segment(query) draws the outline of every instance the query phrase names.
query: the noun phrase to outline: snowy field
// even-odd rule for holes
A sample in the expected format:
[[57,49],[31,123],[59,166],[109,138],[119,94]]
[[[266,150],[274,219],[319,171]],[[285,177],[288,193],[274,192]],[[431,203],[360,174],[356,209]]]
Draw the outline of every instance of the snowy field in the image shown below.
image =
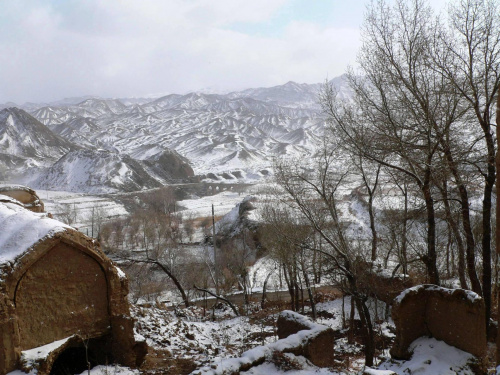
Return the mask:
[[82,193],[78,193],[59,191],[37,190],[38,195],[44,203],[45,207],[45,211],[53,214],[54,218],[65,222],[65,215],[71,216],[74,221],[71,225],[86,234],[91,234],[91,229],[92,217],[94,217],[94,221],[98,220],[107,221],[128,215],[128,213],[124,206],[115,200],[102,196],[90,195]]
[[185,209],[181,211],[184,217],[192,216],[195,217],[208,217],[212,215],[212,203],[214,207],[215,216],[222,216],[228,213],[238,203],[242,201],[245,196],[245,194],[238,193],[230,191],[224,191],[217,194],[209,196],[206,196],[194,199],[188,199],[180,201],[177,204]]

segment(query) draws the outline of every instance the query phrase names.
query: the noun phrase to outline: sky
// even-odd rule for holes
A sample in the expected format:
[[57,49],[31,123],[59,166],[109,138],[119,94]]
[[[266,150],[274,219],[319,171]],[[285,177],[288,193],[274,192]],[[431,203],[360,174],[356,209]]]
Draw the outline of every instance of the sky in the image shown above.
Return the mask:
[[148,97],[199,90],[219,92],[228,92],[253,87],[268,87],[292,81],[303,83],[317,83],[343,74],[349,64],[353,65],[360,45],[360,28],[368,0],[100,0],[0,0],[0,103],[48,102],[70,97],[89,95],[114,98],[127,97]]

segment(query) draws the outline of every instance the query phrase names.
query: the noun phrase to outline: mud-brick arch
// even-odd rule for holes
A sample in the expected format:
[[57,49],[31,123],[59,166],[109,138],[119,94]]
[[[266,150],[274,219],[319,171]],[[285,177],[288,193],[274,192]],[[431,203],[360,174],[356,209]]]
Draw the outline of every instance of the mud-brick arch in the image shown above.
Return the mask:
[[107,335],[112,338],[111,350],[113,357],[117,362],[131,366],[137,363],[134,347],[133,321],[130,317],[127,298],[128,290],[128,281],[105,255],[95,241],[74,230],[67,230],[40,241],[29,249],[8,269],[3,268],[3,278],[0,282],[0,344],[4,341],[4,353],[0,353],[0,374],[4,368],[8,372],[15,369],[19,360],[21,351],[37,347],[75,335],[87,338],[95,338]]
[[17,283],[15,290],[14,299],[18,324],[20,345],[21,350],[29,349],[50,343],[77,334],[83,337],[96,335],[107,331],[110,324],[108,289],[106,275],[101,265],[91,256],[62,241],[60,241],[28,268]]

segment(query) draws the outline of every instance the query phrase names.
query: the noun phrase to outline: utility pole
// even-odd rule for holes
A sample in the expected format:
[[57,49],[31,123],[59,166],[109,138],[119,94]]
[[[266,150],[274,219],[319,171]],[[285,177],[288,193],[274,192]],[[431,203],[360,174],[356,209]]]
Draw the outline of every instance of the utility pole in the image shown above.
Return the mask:
[[219,294],[219,284],[218,271],[217,258],[216,243],[216,239],[215,218],[214,209],[214,205],[212,202],[212,221],[213,227],[212,225],[213,231],[213,241],[214,261],[214,275],[215,283],[216,293]]
[[91,231],[91,235],[93,239],[94,237],[94,208],[93,206],[92,211],[91,224],[92,226]]

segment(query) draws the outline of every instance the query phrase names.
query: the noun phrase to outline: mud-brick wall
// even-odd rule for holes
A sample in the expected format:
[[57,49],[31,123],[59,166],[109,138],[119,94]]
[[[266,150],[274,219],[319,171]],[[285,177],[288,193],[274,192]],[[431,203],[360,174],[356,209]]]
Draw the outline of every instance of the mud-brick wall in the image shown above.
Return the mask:
[[15,303],[18,322],[21,350],[37,347],[76,334],[87,337],[106,332],[110,324],[108,309],[108,291],[105,273],[98,262],[88,255],[71,247],[63,242],[60,242],[30,267],[18,282],[15,295]]
[[8,299],[0,293],[0,374],[5,373],[6,369],[13,369],[16,363],[17,359],[15,351],[15,348],[17,344],[17,340],[15,320],[14,310],[12,304],[9,303]]
[[44,212],[44,205],[37,195],[32,189],[26,188],[25,190],[21,189],[10,189],[4,188],[0,190],[0,194],[8,196],[13,198],[26,205],[25,207],[34,212]]
[[393,303],[392,317],[396,326],[396,339],[390,354],[395,358],[406,359],[410,356],[408,348],[411,343],[419,337],[424,336],[434,337],[456,347],[472,354],[481,359],[485,358],[487,347],[484,300],[474,293],[460,289],[453,290],[430,285],[421,285],[404,291]]

